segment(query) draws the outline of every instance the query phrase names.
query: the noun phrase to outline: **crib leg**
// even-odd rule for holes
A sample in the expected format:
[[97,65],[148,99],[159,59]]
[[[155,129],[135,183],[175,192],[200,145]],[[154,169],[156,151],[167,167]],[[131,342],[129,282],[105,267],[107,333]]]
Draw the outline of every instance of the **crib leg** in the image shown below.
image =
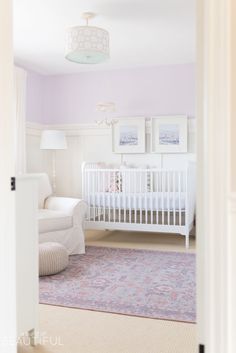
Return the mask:
[[188,249],[189,249],[189,231],[186,235],[185,233],[185,248]]

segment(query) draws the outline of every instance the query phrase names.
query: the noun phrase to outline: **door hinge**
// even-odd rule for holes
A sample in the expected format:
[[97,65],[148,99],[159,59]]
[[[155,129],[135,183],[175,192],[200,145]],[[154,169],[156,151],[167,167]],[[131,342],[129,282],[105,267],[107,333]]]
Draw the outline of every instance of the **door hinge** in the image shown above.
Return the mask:
[[11,191],[15,191],[16,189],[16,181],[15,177],[11,177]]
[[199,346],[199,353],[205,353],[205,345],[201,344]]

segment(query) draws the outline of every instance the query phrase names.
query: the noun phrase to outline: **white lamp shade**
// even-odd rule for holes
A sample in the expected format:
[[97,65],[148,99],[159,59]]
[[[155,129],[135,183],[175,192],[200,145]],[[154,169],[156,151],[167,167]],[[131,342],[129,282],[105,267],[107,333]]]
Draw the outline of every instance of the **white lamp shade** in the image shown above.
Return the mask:
[[96,64],[104,61],[109,58],[109,33],[105,30],[101,28],[97,27],[85,26],[76,26],[68,28],[67,33],[66,51],[65,56],[70,61],[82,64]]
[[42,133],[41,138],[40,149],[53,150],[60,150],[67,149],[67,144],[65,135],[63,131],[53,130],[44,130]]

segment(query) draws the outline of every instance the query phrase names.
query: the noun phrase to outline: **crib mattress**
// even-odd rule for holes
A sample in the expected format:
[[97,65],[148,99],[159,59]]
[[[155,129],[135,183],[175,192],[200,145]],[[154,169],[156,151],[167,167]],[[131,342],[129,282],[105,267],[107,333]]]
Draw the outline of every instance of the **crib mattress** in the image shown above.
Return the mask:
[[97,192],[93,194],[87,195],[86,199],[90,207],[104,208],[119,209],[145,210],[154,211],[172,211],[185,210],[186,198],[186,193],[181,192],[181,193],[166,192],[160,193],[156,192],[144,193],[122,193]]

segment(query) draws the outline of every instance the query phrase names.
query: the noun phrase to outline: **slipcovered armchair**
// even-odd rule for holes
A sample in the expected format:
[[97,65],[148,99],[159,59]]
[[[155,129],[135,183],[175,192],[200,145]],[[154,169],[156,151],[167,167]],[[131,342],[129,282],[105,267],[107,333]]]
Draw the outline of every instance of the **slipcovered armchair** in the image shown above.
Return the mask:
[[83,222],[87,208],[86,203],[82,200],[74,198],[60,197],[53,196],[50,182],[47,174],[41,173],[43,174],[37,174],[39,178],[39,208],[38,212],[39,230],[39,243],[50,242],[56,242],[62,244],[67,250],[70,255],[85,253],[85,244],[83,226]]

